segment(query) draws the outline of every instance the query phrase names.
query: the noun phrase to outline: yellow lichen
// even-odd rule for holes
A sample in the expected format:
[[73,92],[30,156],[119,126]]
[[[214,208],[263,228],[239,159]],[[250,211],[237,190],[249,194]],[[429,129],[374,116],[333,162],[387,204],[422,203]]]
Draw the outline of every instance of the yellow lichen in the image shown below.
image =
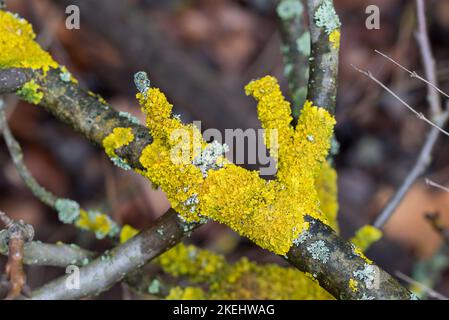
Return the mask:
[[258,300],[269,299],[333,299],[331,295],[319,286],[315,280],[311,280],[303,273],[296,269],[281,267],[275,264],[259,265],[244,258],[233,264],[227,263],[224,257],[206,250],[202,250],[195,247],[181,244],[162,255],[156,262],[160,264],[165,272],[177,277],[183,276],[193,283],[197,284],[201,283],[203,287],[189,287],[185,288],[177,287],[171,290],[167,299],[181,299],[194,295],[199,299],[210,299],[214,300],[221,299],[227,300],[242,299],[254,299]]
[[351,278],[349,281],[349,288],[354,292],[358,291],[358,282],[354,279]]
[[278,160],[278,170],[276,180],[268,181],[262,179],[257,171],[250,171],[224,161],[219,170],[210,170],[204,176],[199,168],[192,164],[192,160],[206,148],[206,143],[201,140],[201,134],[197,128],[191,125],[185,125],[171,115],[172,106],[158,89],[152,88],[143,94],[138,92],[137,97],[147,117],[147,124],[155,141],[143,150],[140,161],[145,170],[144,175],[165,191],[172,206],[176,210],[188,221],[197,221],[201,215],[225,224],[253,241],[260,246],[279,254],[286,254],[301,231],[306,230],[308,225],[304,223],[304,216],[308,215],[327,223],[327,215],[333,216],[336,209],[332,207],[326,215],[320,208],[320,202],[315,183],[325,162],[329,147],[335,120],[325,109],[313,106],[311,102],[306,103],[299,118],[296,128],[291,127],[291,112],[289,103],[283,97],[278,84],[275,78],[269,76],[253,81],[246,88],[247,94],[251,94],[259,101],[257,109],[263,128],[277,133],[277,142],[266,139],[267,146],[273,157]]
[[212,253],[206,250],[202,250],[192,245],[187,246],[182,244],[179,244],[162,255],[156,261],[163,267],[164,271],[174,276],[187,276],[194,282],[203,282],[209,279],[213,279],[216,275],[221,273],[226,266],[225,260],[223,256]]
[[364,254],[362,249],[354,245],[353,246],[353,253],[363,259],[366,263],[371,264],[374,262],[365,256],[367,255]]
[[364,226],[357,230],[354,237],[349,240],[357,247],[364,252],[374,243],[381,239],[382,235],[383,235],[382,231],[375,227],[371,225],[364,225]]
[[329,40],[332,44],[332,46],[334,49],[338,49],[340,46],[340,40],[341,34],[339,30],[337,29],[335,30],[333,30],[329,35]]
[[319,173],[315,182],[315,187],[318,193],[318,197],[320,202],[320,209],[326,216],[330,225],[337,233],[339,229],[337,219],[338,209],[337,186],[337,174],[334,168],[327,162],[325,162],[322,167]]
[[126,225],[123,226],[120,232],[120,243],[124,243],[134,236],[138,233],[138,230],[126,224]]
[[17,95],[27,102],[38,105],[44,96],[43,92],[39,91],[41,87],[33,80],[31,80],[27,82],[17,91]]
[[103,139],[103,146],[107,155],[111,158],[117,157],[116,150],[117,149],[127,145],[134,140],[134,136],[131,128],[116,127],[108,136]]
[[85,230],[94,232],[96,234],[97,238],[101,239],[107,236],[113,236],[118,232],[117,226],[107,215],[96,211],[91,210],[87,211],[80,209],[80,215],[78,219],[75,223],[76,226],[80,228]]
[[179,287],[175,287],[170,290],[170,291],[167,297],[165,298],[168,300],[205,300],[206,298],[204,291],[200,288],[196,287],[189,287],[183,288]]
[[43,50],[34,40],[35,36],[31,25],[25,20],[12,13],[0,10],[0,68],[11,68],[15,67],[20,68],[42,69],[45,73],[50,68],[57,68],[58,66],[48,53]]

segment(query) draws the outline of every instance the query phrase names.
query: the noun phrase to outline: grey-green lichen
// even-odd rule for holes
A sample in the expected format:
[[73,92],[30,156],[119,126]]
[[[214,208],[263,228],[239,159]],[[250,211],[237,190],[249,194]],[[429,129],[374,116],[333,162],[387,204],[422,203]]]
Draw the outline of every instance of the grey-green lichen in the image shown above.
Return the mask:
[[310,56],[311,50],[311,40],[310,33],[307,31],[303,33],[296,41],[297,50],[305,56]]
[[332,0],[323,0],[323,1],[316,11],[315,10],[314,18],[316,25],[321,28],[324,28],[328,36],[333,31],[341,26],[341,23],[337,14],[334,8]]
[[127,119],[132,123],[137,124],[141,124],[139,119],[136,117],[127,112],[120,111],[119,114],[119,116]]
[[148,292],[151,294],[155,294],[159,293],[160,289],[160,281],[158,279],[154,279],[150,284],[148,288]]
[[293,18],[302,14],[304,10],[304,7],[300,0],[281,0],[277,8],[277,13],[281,19],[288,20],[293,19]]
[[372,296],[369,296],[365,294],[367,293],[363,293],[362,297],[358,300],[374,300],[376,299]]
[[117,156],[113,157],[110,158],[110,159],[114,165],[124,170],[130,170],[131,168],[131,167],[127,162],[127,161]]
[[304,230],[293,242],[294,245],[297,246],[300,244],[301,244],[308,239],[311,238],[311,235],[309,231],[308,230]]
[[58,217],[60,221],[66,224],[70,224],[75,222],[79,217],[80,215],[80,207],[78,203],[72,200],[60,198],[56,200],[55,205],[55,209],[56,209],[58,213]]
[[314,242],[307,247],[307,251],[311,254],[313,259],[326,263],[329,259],[330,255],[330,252],[326,245],[326,244],[323,240],[319,240]]
[[377,267],[373,265],[366,263],[365,262],[363,269],[358,269],[353,272],[353,276],[358,280],[363,282],[365,285],[367,289],[373,289],[375,288],[376,278],[378,276],[376,270]]
[[229,147],[225,144],[221,144],[216,141],[212,141],[214,142],[209,143],[199,155],[193,159],[192,164],[200,169],[204,177],[206,177],[209,170],[217,170],[223,167],[223,161],[218,161],[219,158],[229,151]]
[[61,81],[66,82],[70,82],[72,78],[72,76],[70,72],[66,70],[62,71],[61,72],[59,75],[59,76],[61,80]]
[[148,89],[150,88],[151,84],[150,80],[148,78],[147,73],[143,71],[138,71],[140,72],[135,73],[134,78],[134,82],[136,87],[141,94],[145,96]]
[[418,296],[414,293],[411,293],[410,296],[410,300],[420,300]]

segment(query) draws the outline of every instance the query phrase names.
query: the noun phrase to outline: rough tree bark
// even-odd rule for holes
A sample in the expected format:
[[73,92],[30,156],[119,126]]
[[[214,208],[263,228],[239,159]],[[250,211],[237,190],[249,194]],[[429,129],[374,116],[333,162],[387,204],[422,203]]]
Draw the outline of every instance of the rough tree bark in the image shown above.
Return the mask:
[[[40,105],[59,119],[68,124],[91,141],[98,144],[117,126],[131,127],[136,138],[130,145],[119,150],[117,154],[124,159],[134,168],[141,168],[139,157],[143,148],[152,141],[147,129],[122,116],[95,96],[82,89],[78,84],[62,81],[58,70],[50,70],[44,78],[39,71],[20,69],[13,70],[0,70],[0,78],[19,74],[24,81],[34,78],[44,95]],[[105,290],[123,278],[125,274],[137,268],[167,250],[180,241],[196,227],[182,222],[174,211],[170,210],[153,224],[132,239],[80,269],[82,290],[66,290],[65,277],[53,281],[33,293],[33,299],[76,299],[97,294]],[[312,271],[317,275],[317,279],[322,286],[337,297],[348,299],[374,298],[391,299],[409,299],[411,296],[409,291],[401,286],[393,277],[378,268],[380,277],[379,288],[371,289],[361,286],[355,292],[339,278],[346,280],[354,277],[354,269],[364,265],[364,260],[350,251],[351,245],[337,236],[334,232],[319,221],[315,221],[315,227],[310,230],[318,234],[312,236],[327,242],[332,252],[331,258],[326,262],[314,259],[307,250],[308,240],[292,248],[288,255],[291,264],[306,272]],[[157,232],[160,228],[166,229],[163,237]],[[354,268],[347,268],[352,264]]]

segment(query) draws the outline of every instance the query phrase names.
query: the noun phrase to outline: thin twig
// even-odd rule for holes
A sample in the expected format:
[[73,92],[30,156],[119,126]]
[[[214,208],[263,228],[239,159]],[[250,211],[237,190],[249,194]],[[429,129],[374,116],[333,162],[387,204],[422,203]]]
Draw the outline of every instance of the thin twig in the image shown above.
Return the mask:
[[32,241],[34,234],[34,230],[32,226],[21,221],[23,220],[15,221],[8,217],[5,213],[0,211],[0,218],[7,228],[6,232],[2,230],[2,234],[6,234],[6,241],[8,244],[8,261],[6,265],[6,270],[5,272],[7,277],[10,281],[10,286],[8,294],[6,298],[8,300],[16,299],[21,293],[26,281],[26,276],[23,267],[24,247],[25,243]]
[[437,188],[446,192],[449,192],[449,188],[446,187],[431,180],[426,178],[425,181],[427,185]]
[[378,54],[382,56],[387,59],[394,64],[408,73],[409,73],[412,78],[415,78],[425,83],[429,86],[430,86],[444,96],[448,98],[449,98],[449,95],[442,90],[434,84],[430,82],[421,76],[415,71],[413,71],[407,68],[386,54],[379,51],[380,50],[375,49],[374,51]]
[[[429,133],[417,159],[414,166],[405,179],[402,184],[379,215],[377,217],[373,225],[378,228],[382,228],[395,211],[409,190],[416,180],[418,178],[424,173],[428,166],[431,160],[431,155],[439,135],[439,130],[436,128],[432,128]],[[445,122],[448,118],[448,114],[446,111],[444,118]]]
[[[418,25],[418,29],[416,33],[416,36],[421,55],[426,77],[430,83],[432,83],[438,86],[438,83],[436,75],[436,65],[435,61],[430,44],[427,27],[425,7],[423,0],[416,0],[416,6]],[[435,116],[441,113],[441,101],[440,97],[434,87],[428,86],[427,91],[428,93],[427,98],[429,102],[430,106],[431,113]]]
[[449,136],[449,133],[442,128],[445,124],[448,118],[448,111],[442,112],[441,103],[438,93],[443,91],[434,89],[437,84],[435,68],[435,64],[428,38],[425,18],[424,5],[422,0],[416,1],[419,26],[418,41],[420,45],[426,76],[429,80],[424,79],[387,56],[377,51],[376,52],[387,58],[401,68],[409,72],[412,76],[416,76],[423,81],[428,84],[427,88],[431,114],[433,119],[439,123],[437,124],[427,119],[422,113],[418,112],[414,109],[384,84],[372,75],[369,71],[365,71],[355,67],[354,68],[367,76],[378,84],[397,99],[422,120],[433,126],[432,127],[422,148],[419,156],[414,166],[400,187],[376,219],[374,223],[376,227],[381,228],[392,215],[417,178],[422,175],[427,168],[430,162],[432,153],[438,137],[438,133],[441,132]]
[[[71,264],[81,266],[86,264],[92,260],[97,254],[81,248],[73,244],[65,244],[61,243],[55,244],[44,243],[39,241],[26,242],[24,248],[24,255],[23,262],[28,265],[38,266],[42,266],[65,267]],[[9,255],[8,242],[9,236],[7,230],[2,230],[0,233],[0,254],[5,255]]]
[[37,182],[31,174],[23,161],[23,153],[21,148],[19,144],[12,134],[10,130],[6,119],[5,110],[5,105],[3,99],[0,98],[0,131],[3,136],[14,165],[19,175],[27,186],[37,198],[39,198],[42,202],[51,207],[54,208],[57,198],[55,195],[48,191]]
[[449,300],[447,297],[439,293],[423,284],[419,282],[399,271],[396,271],[395,274],[397,277],[408,283],[419,287],[423,290],[431,297],[435,298],[439,300]]
[[[442,128],[437,124],[433,122],[426,117],[425,117],[423,113],[417,111],[394,92],[379,80],[369,71],[364,70],[357,67],[351,64],[352,67],[357,71],[363,74],[368,77],[379,85],[399,101],[405,106],[421,120],[422,120],[438,130],[442,133],[448,136],[449,136],[449,132],[448,132]],[[439,119],[438,118],[439,122],[443,122]]]

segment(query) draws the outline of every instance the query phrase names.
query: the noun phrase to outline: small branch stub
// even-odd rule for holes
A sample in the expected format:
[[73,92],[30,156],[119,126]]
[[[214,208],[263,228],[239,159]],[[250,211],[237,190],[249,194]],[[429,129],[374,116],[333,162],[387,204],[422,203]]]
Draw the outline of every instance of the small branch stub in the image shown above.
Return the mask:
[[20,294],[26,282],[26,276],[23,269],[24,246],[26,242],[32,241],[34,234],[34,230],[32,226],[23,222],[23,220],[15,221],[6,216],[6,214],[0,211],[0,219],[7,228],[7,240],[9,252],[7,265],[6,266],[6,275],[10,282],[10,288],[6,299],[11,300],[17,298]]

